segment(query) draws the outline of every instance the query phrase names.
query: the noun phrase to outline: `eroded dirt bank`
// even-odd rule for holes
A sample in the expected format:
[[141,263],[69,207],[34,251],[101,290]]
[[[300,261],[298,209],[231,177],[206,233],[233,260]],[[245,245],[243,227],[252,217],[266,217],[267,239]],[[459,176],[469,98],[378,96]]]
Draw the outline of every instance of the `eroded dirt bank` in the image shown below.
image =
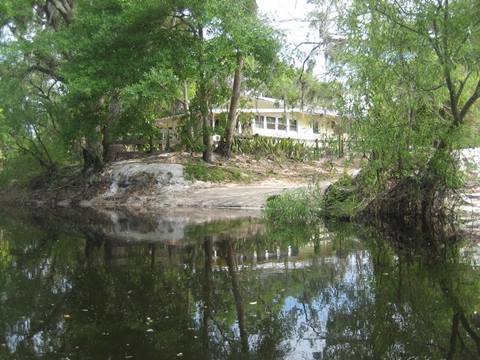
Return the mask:
[[[58,179],[54,183],[42,182],[41,178],[28,187],[14,187],[0,193],[0,202],[17,205],[59,207],[83,207],[101,209],[126,209],[138,212],[158,211],[162,209],[182,208],[237,209],[259,211],[264,208],[269,197],[299,188],[309,186],[314,183],[324,189],[344,172],[352,173],[354,168],[351,163],[344,165],[345,160],[325,160],[305,163],[297,162],[281,162],[270,159],[257,159],[240,156],[227,162],[216,161],[212,166],[213,171],[234,171],[239,179],[216,182],[194,180],[187,169],[192,167],[192,158],[184,154],[165,154],[130,160],[119,161],[109,165],[102,174],[89,178],[83,178],[78,170]],[[207,165],[206,173],[211,171]],[[193,163],[195,167],[201,163]]]

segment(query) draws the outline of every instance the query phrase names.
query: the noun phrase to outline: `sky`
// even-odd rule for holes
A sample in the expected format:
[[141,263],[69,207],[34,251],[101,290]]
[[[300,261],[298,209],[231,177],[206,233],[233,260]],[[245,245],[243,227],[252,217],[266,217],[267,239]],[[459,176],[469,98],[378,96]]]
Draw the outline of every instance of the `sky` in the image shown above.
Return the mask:
[[[308,14],[315,9],[312,4],[307,4],[307,0],[257,0],[260,13],[266,16],[272,21],[272,25],[284,32],[289,48],[293,48],[305,41],[314,41],[318,40],[316,36],[315,31],[310,28],[308,18]],[[318,77],[322,77],[324,66],[323,56],[317,56],[317,65],[315,69],[315,73]],[[312,45],[303,45],[299,48],[306,56],[312,47]],[[296,63],[301,66],[302,61],[300,58]]]

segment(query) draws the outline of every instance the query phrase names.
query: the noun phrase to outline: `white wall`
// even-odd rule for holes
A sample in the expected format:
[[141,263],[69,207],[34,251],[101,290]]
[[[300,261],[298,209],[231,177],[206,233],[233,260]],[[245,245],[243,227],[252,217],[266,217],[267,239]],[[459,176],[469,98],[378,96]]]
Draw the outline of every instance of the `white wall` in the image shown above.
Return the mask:
[[[252,133],[257,134],[262,136],[282,138],[289,138],[301,140],[315,141],[317,139],[321,139],[332,136],[334,134],[332,130],[323,127],[325,124],[320,123],[319,130],[319,134],[315,134],[310,123],[310,119],[305,119],[302,122],[300,115],[296,117],[297,121],[297,131],[290,131],[290,123],[291,115],[287,119],[287,130],[278,130],[278,122],[282,117],[283,115],[276,114],[268,114],[256,115],[263,117],[263,128],[257,128],[254,119],[252,121]],[[276,117],[275,130],[266,128],[266,117]]]

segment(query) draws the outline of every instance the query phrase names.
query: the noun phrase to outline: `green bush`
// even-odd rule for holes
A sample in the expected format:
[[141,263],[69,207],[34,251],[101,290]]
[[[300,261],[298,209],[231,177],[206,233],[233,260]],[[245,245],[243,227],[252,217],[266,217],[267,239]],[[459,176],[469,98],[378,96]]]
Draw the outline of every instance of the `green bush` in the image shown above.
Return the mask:
[[233,145],[233,151],[237,153],[250,154],[263,157],[271,155],[280,158],[301,161],[312,159],[314,155],[313,149],[302,143],[291,139],[278,139],[260,136],[254,136],[250,138],[236,138]]
[[334,138],[330,138],[319,141],[318,146],[310,146],[297,140],[288,138],[281,139],[254,135],[256,136],[245,138],[246,137],[235,138],[233,146],[233,152],[247,154],[261,157],[272,156],[278,159],[287,159],[297,161],[306,161],[318,159],[323,156],[338,155],[338,141]]
[[364,203],[358,199],[358,188],[354,178],[348,175],[345,175],[329,187],[326,191],[322,202],[323,216],[342,219],[351,219],[364,207]]
[[0,168],[0,187],[5,187],[9,185],[14,182],[20,185],[26,185],[30,179],[41,174],[42,170],[37,161],[30,156],[19,154],[14,155],[5,159],[2,168]]
[[305,189],[300,189],[284,193],[280,195],[271,197],[267,202],[265,213],[267,221],[274,224],[303,224],[317,222],[322,210],[321,207],[322,200],[321,192],[318,186],[312,186]]
[[268,222],[277,225],[287,225],[310,224],[317,222],[319,217],[335,218],[342,220],[353,219],[364,207],[365,201],[360,200],[357,194],[355,182],[350,176],[345,175],[335,183],[328,188],[324,195],[319,186],[313,185],[305,189],[300,189],[272,197],[267,202],[265,215]]

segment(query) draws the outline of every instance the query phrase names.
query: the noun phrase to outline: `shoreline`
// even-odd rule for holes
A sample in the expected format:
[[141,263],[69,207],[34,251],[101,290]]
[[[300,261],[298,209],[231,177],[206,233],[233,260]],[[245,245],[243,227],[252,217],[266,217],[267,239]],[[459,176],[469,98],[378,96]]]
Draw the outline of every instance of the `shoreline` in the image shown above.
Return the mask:
[[[264,208],[269,197],[309,186],[307,182],[302,182],[271,178],[247,183],[230,182],[216,183],[185,179],[183,165],[159,163],[151,164],[143,164],[139,167],[137,163],[120,164],[116,163],[106,169],[95,181],[83,180],[76,183],[59,186],[51,186],[44,184],[36,188],[22,187],[11,187],[0,192],[0,204],[18,207],[47,208],[91,208],[95,210],[125,210],[139,212],[148,212],[161,211],[167,209],[226,209],[259,212]],[[319,185],[324,189],[335,180],[322,180]]]
[[[133,213],[164,213],[168,211],[184,212],[190,210],[219,213],[233,211],[248,212],[260,218],[268,199],[285,193],[314,185],[324,192],[330,184],[337,180],[341,172],[355,175],[359,167],[346,167],[340,165],[328,174],[321,163],[279,163],[264,159],[257,161],[250,158],[238,158],[227,163],[217,162],[210,166],[213,170],[224,169],[235,164],[241,173],[254,172],[259,175],[247,181],[238,180],[234,181],[212,182],[190,179],[188,172],[188,157],[182,158],[182,154],[176,154],[169,157],[159,156],[120,161],[109,164],[102,173],[89,177],[82,176],[79,169],[73,169],[53,181],[48,179],[36,178],[26,186],[14,185],[0,191],[0,206],[5,205],[11,207],[39,209],[92,209],[98,211],[125,211]],[[471,171],[471,180],[463,190],[464,196],[456,211],[459,220],[467,227],[480,227],[480,185],[478,181],[478,172]],[[469,156],[465,156],[462,165],[466,170]],[[476,159],[472,154],[471,158]]]
[[[264,158],[259,159],[243,155],[238,155],[227,161],[217,157],[212,164],[205,164],[198,158],[186,153],[155,154],[145,157],[109,163],[101,173],[87,177],[82,174],[80,167],[67,169],[53,179],[38,177],[23,185],[14,183],[9,187],[0,191],[0,204],[7,204],[11,206],[40,208],[91,208],[99,210],[120,209],[138,212],[149,212],[172,208],[225,209],[236,209],[260,211],[266,206],[267,198],[317,183],[324,190],[343,173],[352,173],[358,164],[345,166],[345,160],[324,159],[312,162],[280,161]],[[214,176],[209,174],[225,175],[225,179],[218,181]],[[235,177],[228,177],[233,173]]]

